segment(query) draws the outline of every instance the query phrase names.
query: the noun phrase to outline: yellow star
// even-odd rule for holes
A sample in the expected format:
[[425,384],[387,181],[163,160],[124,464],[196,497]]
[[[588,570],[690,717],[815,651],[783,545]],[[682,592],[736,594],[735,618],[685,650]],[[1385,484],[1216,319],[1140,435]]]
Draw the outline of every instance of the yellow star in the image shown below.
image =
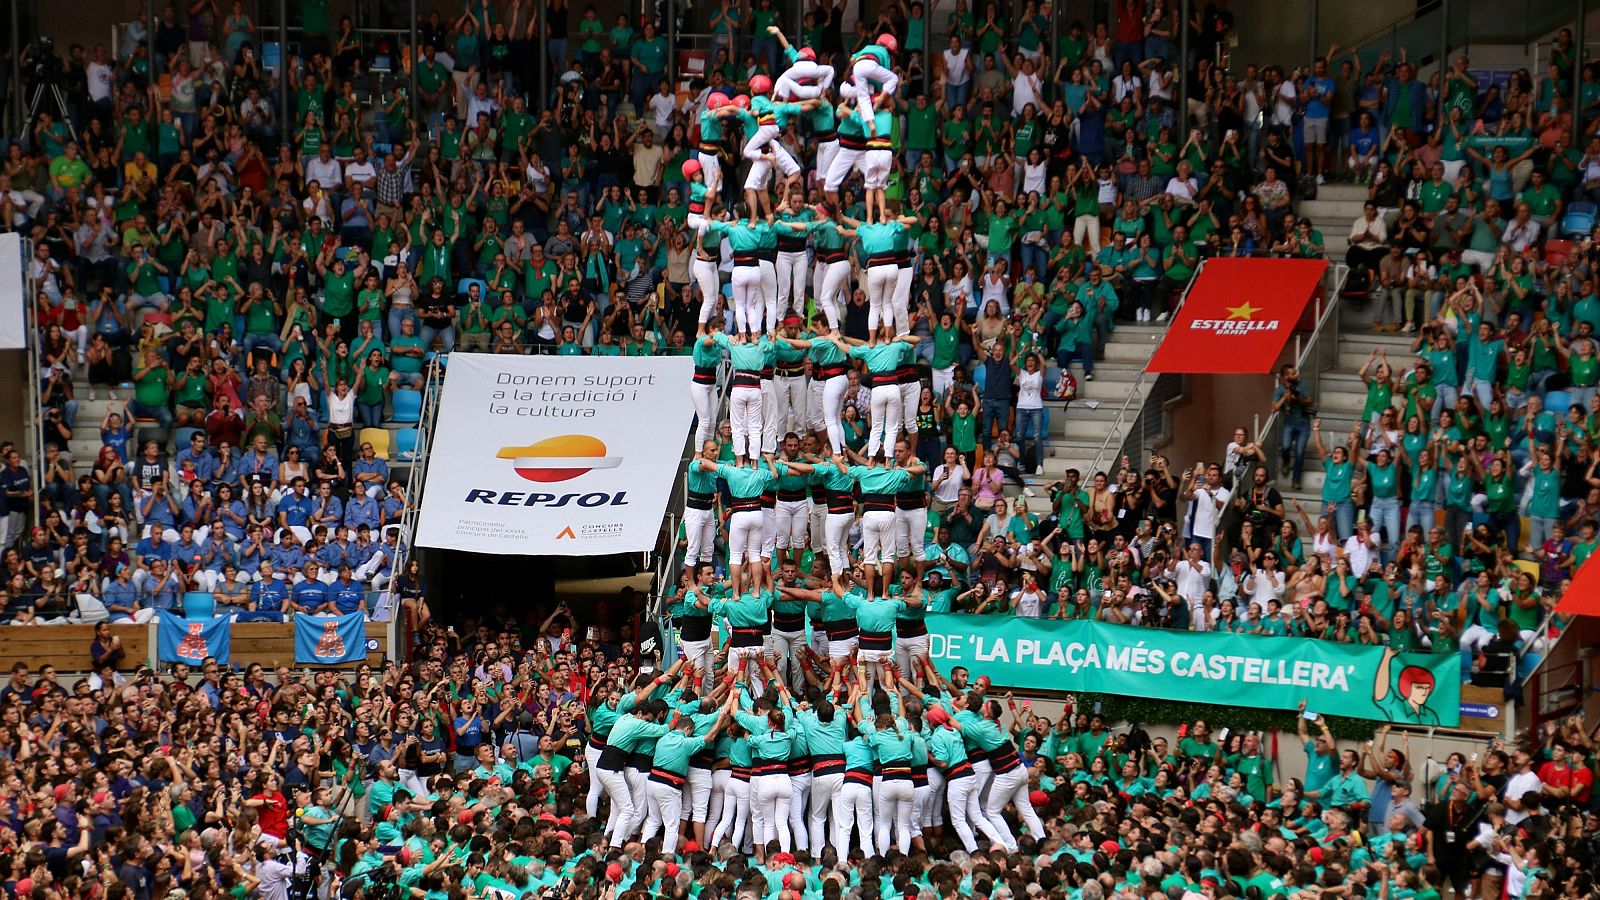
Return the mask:
[[1245,303],[1237,306],[1227,308],[1229,320],[1242,319],[1252,319],[1254,314],[1263,308],[1253,306],[1248,300]]

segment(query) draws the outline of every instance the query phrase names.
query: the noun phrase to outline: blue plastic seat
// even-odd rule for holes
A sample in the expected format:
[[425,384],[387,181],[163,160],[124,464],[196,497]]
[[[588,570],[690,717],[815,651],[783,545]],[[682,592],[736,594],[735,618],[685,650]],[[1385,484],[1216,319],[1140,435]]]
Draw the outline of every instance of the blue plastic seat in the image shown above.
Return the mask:
[[421,391],[409,389],[397,389],[392,396],[392,413],[389,421],[400,423],[416,423],[420,421],[422,402],[422,395]]
[[417,457],[419,434],[419,430],[415,428],[399,429],[393,435],[394,440],[395,458],[399,460],[412,460]]
[[1566,236],[1586,236],[1591,233],[1600,210],[1593,202],[1574,202],[1568,206],[1563,215],[1560,225],[1561,235]]
[[184,615],[187,620],[194,621],[203,621],[213,618],[216,604],[215,595],[209,592],[197,591],[191,591],[184,594],[182,599]]
[[1544,407],[1557,418],[1564,417],[1573,402],[1571,394],[1565,391],[1548,391],[1544,398]]

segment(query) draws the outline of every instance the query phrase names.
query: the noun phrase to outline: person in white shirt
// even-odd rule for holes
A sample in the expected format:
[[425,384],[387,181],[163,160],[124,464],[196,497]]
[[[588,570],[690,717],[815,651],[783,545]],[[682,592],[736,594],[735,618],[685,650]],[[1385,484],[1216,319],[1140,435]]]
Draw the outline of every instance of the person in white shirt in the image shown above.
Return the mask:
[[1199,189],[1198,182],[1192,175],[1192,165],[1187,159],[1178,161],[1175,174],[1169,181],[1164,189],[1164,193],[1172,198],[1172,202],[1191,206],[1195,204],[1195,197]]
[[1222,485],[1222,471],[1219,465],[1211,464],[1203,471],[1185,471],[1181,490],[1184,498],[1193,501],[1189,531],[1191,539],[1202,546],[1205,559],[1211,559],[1214,541],[1222,513],[1231,495],[1230,491]]
[[1372,534],[1370,522],[1364,519],[1357,523],[1355,532],[1345,543],[1344,552],[1350,566],[1351,574],[1358,580],[1363,579],[1377,556],[1379,545],[1377,538]]
[[331,144],[324,142],[319,148],[317,157],[305,163],[305,175],[308,184],[314,180],[327,190],[334,190],[343,184],[343,167],[332,155]]
[[1021,117],[1025,108],[1031,104],[1036,111],[1042,108],[1042,82],[1034,61],[1026,58],[1022,60],[1020,67],[1013,65],[1009,57],[1001,56],[1013,77],[1012,104],[1013,117]]
[[1509,245],[1515,253],[1520,254],[1526,251],[1528,247],[1539,240],[1541,229],[1540,223],[1532,218],[1531,209],[1527,203],[1517,202],[1514,217],[1507,223],[1501,238],[1502,244]]
[[85,67],[88,94],[92,103],[108,112],[113,102],[114,84],[115,79],[114,70],[110,63],[106,45],[100,44],[95,46],[92,59]]
[[668,81],[663,79],[659,84],[658,92],[650,97],[646,104],[652,114],[650,125],[657,139],[663,139],[670,129],[674,115],[681,111],[677,97],[672,93]]
[[950,35],[949,48],[943,51],[945,91],[945,104],[947,108],[965,105],[970,92],[972,75],[971,52],[962,45],[958,35]]
[[1258,608],[1262,614],[1266,614],[1268,601],[1273,599],[1282,600],[1286,585],[1286,573],[1277,568],[1278,560],[1275,553],[1268,551],[1262,555],[1262,564],[1256,568],[1246,577],[1243,587],[1250,594],[1249,601],[1253,607]]
[[353,159],[343,167],[343,173],[346,184],[359,184],[368,191],[376,188],[377,171],[367,155],[366,148],[358,145],[354,149]]
[[1532,758],[1526,751],[1519,749],[1512,754],[1513,772],[1501,792],[1501,802],[1506,806],[1506,822],[1511,825],[1519,824],[1531,815],[1530,806],[1523,800],[1529,793],[1542,794],[1543,785],[1534,768]]
[[1179,561],[1173,569],[1177,593],[1191,609],[1190,623],[1197,630],[1204,630],[1208,620],[1205,608],[1205,598],[1210,589],[1213,572],[1212,564],[1205,558],[1205,549],[1199,541],[1193,541],[1188,545],[1186,558]]

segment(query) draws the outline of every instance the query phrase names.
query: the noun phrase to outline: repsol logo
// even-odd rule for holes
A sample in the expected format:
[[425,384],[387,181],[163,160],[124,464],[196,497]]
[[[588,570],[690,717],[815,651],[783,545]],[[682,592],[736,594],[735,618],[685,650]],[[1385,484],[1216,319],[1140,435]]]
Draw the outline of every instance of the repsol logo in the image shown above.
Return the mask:
[[468,503],[476,502],[491,505],[557,508],[571,505],[586,508],[627,505],[626,492],[609,493],[601,492],[555,494],[551,493],[470,489],[465,499]]

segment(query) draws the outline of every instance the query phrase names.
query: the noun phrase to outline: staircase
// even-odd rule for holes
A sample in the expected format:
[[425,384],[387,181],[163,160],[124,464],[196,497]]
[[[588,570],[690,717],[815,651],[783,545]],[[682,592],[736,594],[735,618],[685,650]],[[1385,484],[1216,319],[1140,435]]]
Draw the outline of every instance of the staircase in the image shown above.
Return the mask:
[[1046,485],[1061,478],[1068,469],[1078,469],[1086,483],[1095,470],[1114,468],[1116,457],[1146,400],[1156,379],[1140,378],[1150,357],[1166,332],[1166,324],[1119,324],[1105,346],[1105,360],[1096,363],[1093,382],[1083,378],[1079,369],[1073,369],[1078,379],[1077,399],[1063,412],[1056,404],[1046,403],[1050,417],[1049,432],[1042,474],[1026,478],[1031,486]]
[[[1372,306],[1366,299],[1340,298],[1338,342],[1334,365],[1315,374],[1314,396],[1327,450],[1345,441],[1351,427],[1359,421],[1366,402],[1366,386],[1357,373],[1372,351],[1381,347],[1396,368],[1408,367],[1414,358],[1410,347],[1414,335],[1372,331]],[[1330,260],[1343,261],[1348,247],[1349,228],[1355,219],[1361,215],[1367,192],[1365,185],[1329,184],[1319,187],[1317,199],[1300,202],[1298,213],[1311,218],[1314,229],[1322,232]],[[1293,491],[1286,471],[1275,480],[1292,514],[1297,500],[1314,520],[1319,506],[1324,469],[1313,444],[1308,442],[1301,490]],[[1271,461],[1275,471],[1278,460]]]
[[1329,258],[1338,261],[1344,260],[1349,244],[1348,239],[1352,223],[1362,214],[1368,191],[1364,185],[1329,183],[1318,188],[1317,199],[1301,201],[1298,205],[1298,215],[1311,218],[1314,229],[1322,233]]

